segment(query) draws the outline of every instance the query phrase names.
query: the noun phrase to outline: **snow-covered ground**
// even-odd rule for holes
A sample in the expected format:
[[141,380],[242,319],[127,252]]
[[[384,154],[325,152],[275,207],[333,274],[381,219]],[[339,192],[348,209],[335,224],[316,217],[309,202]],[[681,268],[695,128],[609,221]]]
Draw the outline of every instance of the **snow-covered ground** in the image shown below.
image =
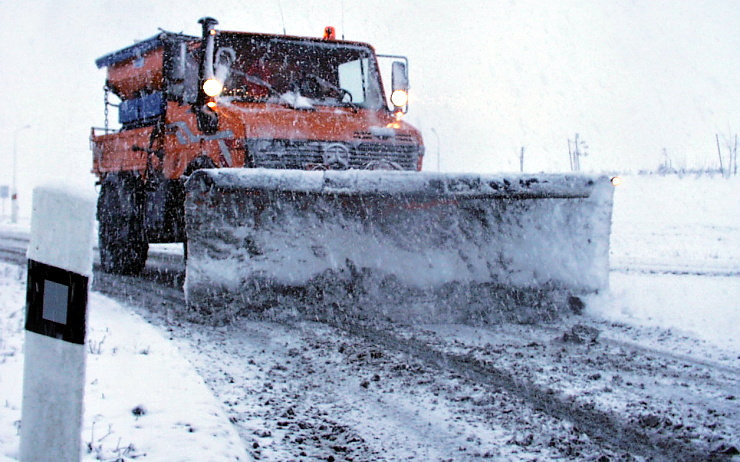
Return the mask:
[[717,345],[740,351],[740,178],[724,179],[717,175],[689,176],[682,178],[671,176],[628,176],[616,191],[611,244],[611,294],[592,305],[592,312],[608,319],[641,325],[680,329]]
[[[258,418],[257,408],[275,407],[274,413],[285,411],[284,422],[292,422],[291,412],[301,411],[277,400],[278,389],[288,387],[314,394],[297,381],[308,380],[305,386],[318,387],[318,381],[339,381],[339,369],[353,370],[360,360],[380,359],[378,355],[353,354],[353,363],[343,364],[330,343],[343,339],[322,338],[321,328],[316,328],[316,353],[302,351],[298,342],[281,336],[278,325],[271,330],[278,338],[266,339],[245,335],[243,348],[256,347],[255,358],[243,356],[236,345],[224,341],[223,346],[236,361],[213,369],[238,370],[235,362],[251,363],[255,376],[234,378],[220,372],[219,382],[242,381],[244,386],[264,387],[246,392],[255,399],[214,397],[211,391],[218,385],[197,375],[210,353],[193,351],[201,340],[200,332],[192,332],[192,342],[171,341],[172,334],[149,324],[128,307],[95,292],[91,297],[84,429],[82,437],[88,451],[83,460],[201,461],[252,460],[244,444],[262,443],[264,460],[283,460],[288,455],[268,445],[279,433],[243,434],[253,423],[242,423],[239,431],[229,422],[235,409],[251,407],[254,420]],[[592,298],[587,315],[594,323],[613,321],[623,325],[624,338],[656,348],[655,339],[680,344],[671,350],[683,354],[698,349],[717,359],[728,368],[737,370],[740,360],[740,184],[737,178],[628,176],[616,191],[612,244],[611,292]],[[0,462],[17,460],[23,361],[23,308],[25,293],[25,271],[15,266],[0,262]],[[318,355],[323,368],[305,375],[294,376],[275,358],[284,354],[298,362],[306,355]],[[381,372],[354,388],[343,386],[348,396],[335,396],[336,401],[350,400],[356,391],[395,384]],[[415,394],[417,399],[436,403],[438,390],[426,394],[423,382],[415,378],[408,382],[414,388],[399,392]],[[510,440],[511,451],[498,451],[508,460],[531,460],[518,454],[525,434]],[[353,415],[348,420],[369,420],[363,425],[370,428],[382,425],[384,416]],[[424,441],[421,423],[410,422],[408,435]],[[435,326],[433,330],[455,338],[457,326]],[[24,232],[23,227],[0,226],[1,235]],[[374,402],[373,393],[358,396],[358,401]],[[649,327],[658,333],[648,338],[639,327]],[[383,399],[398,398],[399,391],[388,390]],[[258,377],[264,365],[270,384]],[[411,411],[407,409],[409,419],[427,418]],[[437,418],[443,418],[444,402],[440,402]],[[344,355],[353,348],[347,339],[348,346],[338,351]],[[466,438],[484,439],[488,438],[480,433]],[[460,423],[456,429],[475,430]],[[451,423],[444,434],[454,434]],[[382,460],[392,460],[394,455],[385,454]],[[529,348],[544,348],[530,341]],[[395,418],[406,415],[396,410]],[[191,364],[187,359],[201,356]]]
[[[188,362],[163,334],[125,307],[97,293],[93,293],[90,302],[87,348],[87,363],[84,428],[82,437],[86,448],[85,461],[145,460],[150,461],[251,461],[246,454],[233,427],[210,391]],[[22,397],[25,281],[25,271],[16,266],[0,262],[0,398],[0,462],[17,459]]]

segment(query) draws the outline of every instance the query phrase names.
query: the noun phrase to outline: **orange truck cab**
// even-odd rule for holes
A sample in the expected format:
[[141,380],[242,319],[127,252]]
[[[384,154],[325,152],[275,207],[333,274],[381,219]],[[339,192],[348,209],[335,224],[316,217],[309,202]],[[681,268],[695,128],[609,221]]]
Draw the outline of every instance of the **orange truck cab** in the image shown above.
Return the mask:
[[[149,242],[185,242],[183,208],[185,180],[194,170],[205,168],[338,169],[382,169],[421,170],[424,149],[420,132],[401,119],[407,108],[407,60],[401,56],[378,56],[369,44],[335,40],[332,27],[321,38],[220,31],[215,29],[216,20],[203,18],[201,37],[165,32],[97,59],[96,66],[107,69],[106,96],[106,127],[92,129],[93,170],[101,185],[98,209],[102,265],[107,272],[136,273],[144,267]],[[392,60],[391,97],[386,97],[378,57]],[[118,97],[118,129],[108,129],[109,92]]]

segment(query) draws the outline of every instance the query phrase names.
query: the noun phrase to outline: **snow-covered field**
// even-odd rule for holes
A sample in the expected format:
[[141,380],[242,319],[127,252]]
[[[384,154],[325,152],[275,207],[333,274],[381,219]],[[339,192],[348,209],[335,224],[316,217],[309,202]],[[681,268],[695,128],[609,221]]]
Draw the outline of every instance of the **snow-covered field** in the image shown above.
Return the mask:
[[[496,454],[505,460],[544,460],[556,452],[536,454],[525,434],[506,435],[510,425],[523,428],[515,419],[461,424],[430,383],[428,375],[413,376],[413,367],[391,362],[388,353],[354,351],[351,341],[317,326],[311,352],[301,349],[304,344],[284,335],[280,326],[252,331],[235,345],[233,332],[205,329],[212,333],[190,332],[188,341],[145,321],[136,310],[95,292],[91,298],[84,429],[82,437],[87,449],[83,461],[202,461],[251,460],[256,453],[264,460],[291,460],[285,445],[303,445],[298,435],[314,422],[295,418],[302,408],[280,400],[279,390],[300,390],[304,395],[317,397],[321,382],[339,383],[337,396],[332,397],[336,409],[347,409],[336,403],[357,400],[356,410],[374,409],[378,414],[353,413],[344,419],[395,442],[414,440],[418,450],[399,443],[396,453],[378,455],[379,460],[421,460],[446,454],[444,446],[457,444],[456,431],[471,445],[506,439]],[[595,324],[618,323],[622,338],[646,347],[667,349],[679,355],[696,354],[699,359],[718,361],[728,370],[738,370],[740,361],[740,180],[706,176],[696,177],[627,176],[616,192],[612,244],[611,292],[590,299],[586,318]],[[16,266],[0,262],[0,462],[17,460],[23,361],[23,308],[25,293],[25,272]],[[340,375],[349,375],[363,363],[387,361],[402,381],[380,372],[351,386]],[[222,346],[234,363],[212,365],[214,373],[206,374],[209,357],[222,357],[198,345],[221,335]],[[429,330],[453,339],[466,335],[482,344],[495,342],[462,326],[429,326]],[[315,371],[297,374],[277,357],[299,362],[316,355]],[[276,415],[277,427],[286,429],[245,433],[246,429],[267,427],[263,415]],[[381,428],[388,420],[387,413],[400,423],[391,429],[406,428],[402,436]],[[427,403],[434,412],[410,408],[400,409],[399,404]],[[2,225],[0,235],[23,233],[24,229]],[[333,436],[345,434],[344,447],[359,437],[334,429]],[[627,374],[603,369],[616,388],[616,377]],[[229,396],[234,381],[239,384],[244,395]],[[521,333],[528,348],[545,348],[526,339],[526,330]],[[234,376],[226,373],[245,370],[254,370],[250,376]],[[306,460],[327,460],[325,456],[307,454]],[[459,402],[484,400],[482,396],[472,395]],[[416,401],[400,400],[400,394],[414,395]],[[364,437],[369,447],[385,447]],[[304,408],[314,407],[312,401],[302,398]],[[458,460],[477,460],[470,452]],[[294,434],[289,431],[293,424],[302,425]],[[385,387],[383,394],[369,392]],[[551,363],[537,366],[548,370]],[[515,325],[502,330],[518,330]],[[273,337],[261,338],[267,331]]]
[[728,179],[705,175],[701,176],[630,176],[617,188],[611,242],[611,293],[606,299],[592,305],[592,313],[614,320],[643,325],[680,329],[717,345],[740,351],[740,178]]

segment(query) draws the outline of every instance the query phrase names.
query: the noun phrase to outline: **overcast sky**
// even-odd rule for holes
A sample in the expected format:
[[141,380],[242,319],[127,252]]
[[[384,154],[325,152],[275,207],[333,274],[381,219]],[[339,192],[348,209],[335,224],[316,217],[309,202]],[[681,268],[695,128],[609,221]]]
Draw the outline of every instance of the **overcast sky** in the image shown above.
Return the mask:
[[345,0],[178,1],[0,0],[0,55],[4,108],[0,113],[0,185],[10,183],[13,147],[17,150],[23,215],[33,185],[51,178],[78,184],[91,184],[89,138],[90,127],[102,125],[104,72],[93,65],[98,57],[156,34],[158,28],[199,35],[198,18],[211,15],[219,20],[221,29],[279,33],[319,35],[325,25],[334,25],[347,39],[371,42],[379,52],[409,56],[412,90],[409,120],[423,130],[427,147],[426,168],[436,171],[438,163],[443,171],[513,172],[519,169],[518,151],[524,146],[526,171],[564,171],[568,169],[568,141],[578,132],[590,147],[581,167],[587,170],[632,170],[657,167],[665,153],[674,165],[692,167],[718,165],[715,134],[729,138],[740,130],[740,5],[734,0],[614,0],[597,2],[585,0],[479,0],[471,1],[387,0],[360,2]]

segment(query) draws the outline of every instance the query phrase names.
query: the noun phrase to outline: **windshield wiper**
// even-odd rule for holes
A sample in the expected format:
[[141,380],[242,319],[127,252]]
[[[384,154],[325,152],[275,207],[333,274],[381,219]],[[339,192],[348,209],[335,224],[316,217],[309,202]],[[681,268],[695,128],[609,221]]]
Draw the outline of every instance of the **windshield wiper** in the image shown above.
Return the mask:
[[[352,101],[353,98],[351,93],[347,90],[336,85],[329,81],[314,74],[306,74],[303,79],[315,82],[321,87],[329,90],[335,94],[327,97],[335,100],[339,105],[352,108],[356,113],[360,106]],[[344,101],[348,97],[350,101]],[[326,95],[323,99],[321,100],[326,100]]]
[[243,76],[247,81],[247,82],[255,84],[265,88],[274,96],[280,97],[281,93],[276,90],[273,86],[259,77],[251,74],[236,71],[235,73]]
[[256,101],[271,102],[281,103],[294,109],[312,109],[313,107],[308,99],[297,93],[292,92],[282,93],[277,90],[269,83],[257,76],[239,71],[233,70],[234,73],[244,78],[245,82],[257,85],[266,89],[269,93],[267,97],[257,97],[250,94],[245,86],[235,87],[229,90],[230,96]]

